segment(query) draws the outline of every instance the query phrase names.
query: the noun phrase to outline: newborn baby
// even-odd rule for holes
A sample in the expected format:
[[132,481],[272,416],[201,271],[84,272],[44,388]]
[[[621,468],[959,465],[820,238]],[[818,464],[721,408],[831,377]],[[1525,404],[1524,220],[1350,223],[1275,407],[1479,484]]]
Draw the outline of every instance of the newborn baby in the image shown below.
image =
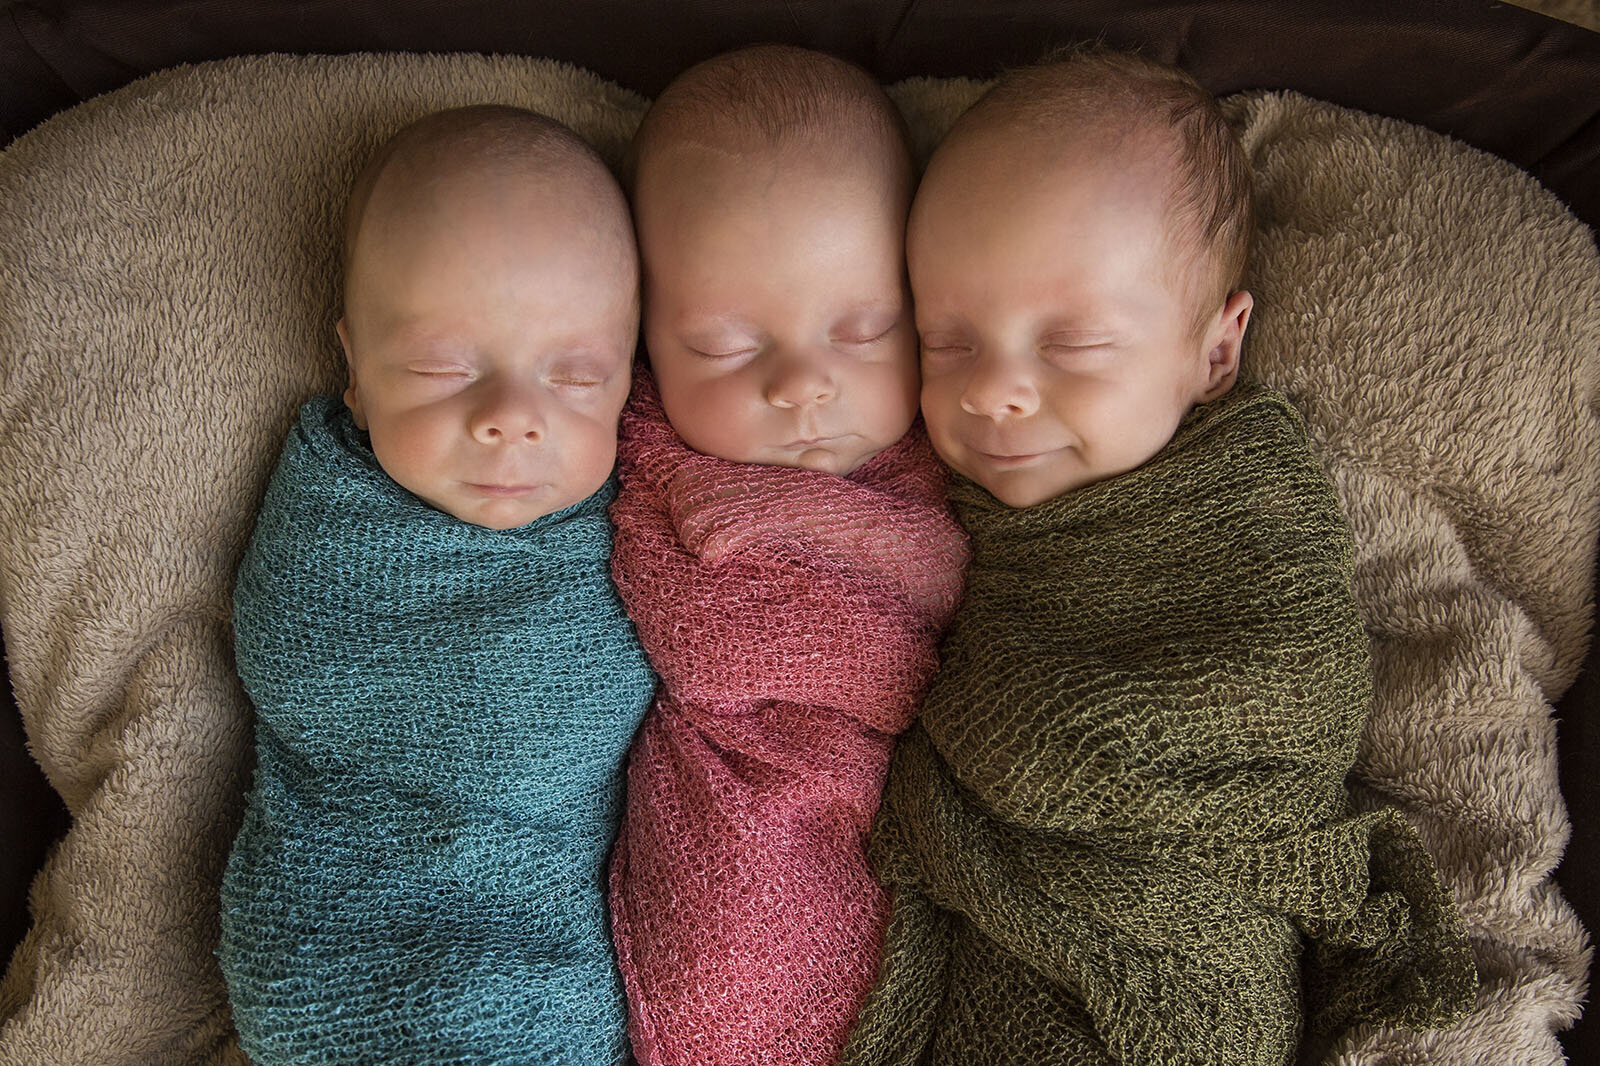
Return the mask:
[[630,1004],[634,1051],[645,1064],[798,1065],[835,1062],[877,965],[887,905],[865,862],[864,844],[895,735],[909,722],[935,664],[936,644],[959,594],[966,542],[944,504],[945,477],[916,420],[917,371],[902,249],[912,170],[899,115],[867,74],[835,58],[791,48],[755,48],[718,57],[683,74],[657,100],[636,136],[634,198],[645,280],[645,330],[651,373],[640,372],[623,424],[614,575],[662,684],[630,757],[627,807],[611,870],[613,925]]
[[958,122],[932,158],[912,210],[907,249],[923,365],[922,410],[937,452],[958,472],[950,497],[975,549],[968,585],[922,715],[896,751],[870,852],[895,901],[882,973],[845,1057],[848,1063],[1288,1066],[1306,1029],[1327,1038],[1363,1022],[1413,1027],[1446,1023],[1471,1003],[1476,981],[1460,918],[1415,831],[1395,810],[1355,811],[1345,788],[1371,695],[1370,651],[1351,588],[1352,538],[1295,410],[1279,393],[1236,380],[1253,299],[1241,287],[1252,228],[1249,164],[1214,100],[1183,72],[1133,56],[1092,50],[1006,76]]
[[254,1063],[621,1063],[627,1058],[624,1001],[606,924],[601,872],[620,808],[623,758],[653,688],[653,677],[609,578],[611,476],[637,330],[637,260],[625,198],[604,164],[571,130],[528,111],[483,106],[433,114],[387,141],[360,177],[347,210],[344,317],[337,326],[350,369],[345,397],[312,400],[292,428],[237,578],[235,609],[237,669],[257,709],[257,773],[222,888],[221,961],[242,1046]]

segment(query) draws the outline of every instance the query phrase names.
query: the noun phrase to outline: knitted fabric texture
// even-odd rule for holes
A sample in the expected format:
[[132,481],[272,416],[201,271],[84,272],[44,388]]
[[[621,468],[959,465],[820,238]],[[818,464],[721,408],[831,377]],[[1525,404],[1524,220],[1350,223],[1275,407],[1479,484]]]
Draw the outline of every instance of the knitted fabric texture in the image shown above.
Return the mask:
[[1369,1021],[1414,1027],[1447,1021],[1470,1005],[1476,977],[1459,916],[1414,830],[1393,810],[1353,811],[1345,786],[1368,704],[1371,680],[1367,639],[1350,590],[1352,539],[1293,408],[1277,393],[1240,383],[1226,398],[1192,412],[1166,449],[1144,467],[1031,508],[1012,510],[964,479],[952,487],[952,501],[974,544],[968,586],[923,713],[896,750],[869,853],[895,899],[883,969],[845,1056],[846,1063],[1285,1064],[1294,1061],[1305,1003],[1318,1033]]
[[628,994],[634,1050],[644,1064],[810,1064],[835,1062],[877,968],[888,906],[866,863],[865,844],[895,737],[909,722],[936,664],[936,644],[959,596],[967,543],[945,500],[946,477],[919,428],[848,476],[731,462],[688,450],[668,425],[649,374],[641,371],[623,420],[614,570],[619,590],[662,683],[630,756],[627,807],[610,871],[613,928]]
[[386,477],[341,401],[324,397],[304,405],[274,474],[234,591],[238,674],[258,710],[256,779],[222,886],[221,962],[242,1044],[254,1063],[621,1063],[626,1057],[625,1005],[606,925],[602,869],[619,814],[624,755],[655,683],[608,575],[610,483],[583,502],[512,531],[490,531],[434,510]]

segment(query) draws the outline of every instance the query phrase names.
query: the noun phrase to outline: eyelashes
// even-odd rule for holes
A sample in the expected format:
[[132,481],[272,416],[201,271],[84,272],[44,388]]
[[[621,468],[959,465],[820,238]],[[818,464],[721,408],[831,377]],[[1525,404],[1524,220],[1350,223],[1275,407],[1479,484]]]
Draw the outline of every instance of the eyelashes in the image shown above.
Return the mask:
[[895,330],[896,326],[892,325],[870,336],[846,336],[833,339],[835,345],[866,346],[875,344],[885,341]]
[[[1036,351],[1043,356],[1069,358],[1106,351],[1113,347],[1113,341],[1106,339],[1064,342],[1045,342],[1036,346]],[[963,342],[930,341],[924,340],[920,342],[920,350],[925,357],[952,357],[970,353],[975,350],[971,344]]]
[[924,359],[939,359],[948,360],[958,358],[972,353],[974,349],[971,343],[959,336],[934,334],[918,337],[919,351]]
[[[606,386],[615,376],[600,371],[584,368],[557,368],[544,376],[542,380],[546,386],[567,389],[591,389]],[[471,367],[451,365],[414,365],[406,368],[409,374],[426,382],[470,384],[478,379],[479,373]]]
[[[694,355],[709,360],[728,360],[756,355],[763,350],[762,346],[754,344],[747,344],[734,347],[689,343],[684,346]],[[863,348],[873,346],[888,340],[895,331],[895,326],[891,326],[869,336],[842,336],[830,338],[829,344],[837,348]]]

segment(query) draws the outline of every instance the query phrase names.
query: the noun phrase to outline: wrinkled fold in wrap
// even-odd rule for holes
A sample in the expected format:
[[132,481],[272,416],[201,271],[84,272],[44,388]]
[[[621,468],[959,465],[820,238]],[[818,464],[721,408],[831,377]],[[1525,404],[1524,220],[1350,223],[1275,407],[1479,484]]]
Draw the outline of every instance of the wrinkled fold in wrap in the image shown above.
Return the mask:
[[895,736],[908,724],[936,664],[936,644],[959,596],[967,544],[945,501],[946,477],[919,427],[848,476],[727,461],[691,452],[669,427],[649,373],[640,370],[622,422],[614,572],[618,588],[662,683],[630,756],[627,806],[611,867],[612,922],[629,999],[634,1050],[645,1064],[835,1063],[877,966],[887,905],[866,863],[865,843]]
[[434,510],[386,477],[341,401],[323,397],[304,406],[273,477],[235,588],[236,666],[257,711],[258,764],[246,815],[224,879],[221,960],[242,1045],[257,1066],[287,1062],[620,1063],[626,1058],[625,1005],[606,924],[603,872],[620,808],[624,755],[655,682],[609,577],[611,483],[572,507],[509,531],[489,531]]
[[1350,589],[1352,541],[1331,487],[1309,452],[1299,415],[1279,393],[1242,383],[1223,399],[1195,409],[1160,455],[1136,470],[1027,509],[1010,509],[964,478],[951,487],[955,510],[972,537],[974,564],[923,712],[895,752],[869,853],[894,902],[883,967],[844,1059],[847,1063],[1290,1064],[1304,1028],[1327,1035],[1364,1021],[1416,1028],[1450,1020],[1470,1004],[1476,977],[1459,915],[1414,829],[1391,809],[1355,811],[1346,788],[1372,686],[1368,642]]

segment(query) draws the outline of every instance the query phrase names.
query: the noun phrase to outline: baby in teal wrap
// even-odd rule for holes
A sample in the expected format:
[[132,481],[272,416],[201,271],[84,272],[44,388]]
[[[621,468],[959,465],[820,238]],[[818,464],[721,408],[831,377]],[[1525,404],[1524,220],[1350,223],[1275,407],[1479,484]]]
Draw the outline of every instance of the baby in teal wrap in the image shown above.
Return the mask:
[[255,1063],[619,1063],[626,1060],[625,1007],[605,914],[602,868],[618,822],[624,756],[655,682],[609,577],[617,423],[629,389],[638,318],[638,265],[628,210],[612,174],[590,148],[561,124],[520,109],[483,106],[431,114],[387,141],[357,181],[346,217],[345,313],[337,328],[350,366],[346,393],[308,402],[290,433],[235,585],[237,670],[257,710],[257,772],[222,888],[221,962],[243,1048]]

